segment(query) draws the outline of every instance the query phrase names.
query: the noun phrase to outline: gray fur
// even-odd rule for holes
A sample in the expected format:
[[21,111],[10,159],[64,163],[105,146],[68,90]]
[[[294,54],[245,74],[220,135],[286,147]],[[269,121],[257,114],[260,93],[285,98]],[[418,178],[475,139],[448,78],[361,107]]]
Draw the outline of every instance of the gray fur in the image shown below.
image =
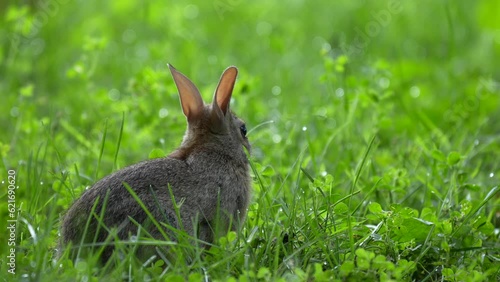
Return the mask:
[[[81,243],[104,242],[109,235],[105,228],[99,225],[90,211],[97,200],[95,214],[100,215],[106,198],[103,222],[107,228],[117,228],[119,239],[126,240],[137,233],[138,228],[129,218],[139,222],[155,239],[166,240],[158,228],[150,222],[145,212],[122,184],[127,183],[146,206],[157,221],[175,228],[180,228],[169,190],[170,188],[178,205],[183,229],[190,235],[211,244],[216,236],[214,228],[217,224],[220,232],[235,230],[244,222],[251,191],[251,183],[247,158],[242,146],[250,150],[249,142],[242,132],[241,127],[245,124],[228,109],[237,72],[236,68],[230,67],[223,73],[211,104],[204,104],[197,89],[191,81],[172,67],[169,67],[179,91],[182,109],[188,121],[188,127],[180,147],[166,157],[144,161],[124,168],[101,179],[77,199],[66,213],[62,222],[59,250],[70,243],[75,247]],[[102,256],[105,261],[113,252],[113,248],[106,248]],[[89,228],[84,239],[84,229],[90,215],[91,218]],[[163,232],[171,236],[175,236],[166,227]],[[151,253],[151,250],[141,250],[145,253]]]

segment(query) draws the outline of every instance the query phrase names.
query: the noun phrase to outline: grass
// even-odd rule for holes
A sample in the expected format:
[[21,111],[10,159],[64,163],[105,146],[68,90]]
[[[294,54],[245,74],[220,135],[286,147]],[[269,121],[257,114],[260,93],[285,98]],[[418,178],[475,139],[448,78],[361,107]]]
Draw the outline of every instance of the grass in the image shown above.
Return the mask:
[[[17,220],[13,242],[8,231],[0,234],[0,277],[6,281],[71,281],[106,280],[217,281],[494,281],[500,279],[500,195],[499,191],[500,121],[499,23],[496,16],[498,1],[380,1],[329,1],[276,3],[215,0],[175,3],[161,1],[79,2],[54,1],[1,2],[0,37],[0,112],[0,167],[2,183],[0,214],[2,225],[10,218],[8,195],[16,194],[13,218]],[[96,256],[73,262],[64,254],[59,260],[54,257],[60,218],[75,199],[98,179],[126,165],[168,153],[180,143],[185,126],[174,84],[165,63],[172,63],[198,85],[208,101],[223,68],[236,64],[240,71],[231,108],[246,120],[253,149],[251,160],[255,188],[244,229],[221,238],[204,257],[198,247],[183,243],[172,247],[178,258],[172,265],[143,266],[132,256],[114,257],[108,265],[98,266]],[[170,244],[166,242],[124,242],[117,247],[124,254],[141,244]],[[15,275],[9,273],[10,241],[15,243]],[[17,189],[8,189],[13,170]]]

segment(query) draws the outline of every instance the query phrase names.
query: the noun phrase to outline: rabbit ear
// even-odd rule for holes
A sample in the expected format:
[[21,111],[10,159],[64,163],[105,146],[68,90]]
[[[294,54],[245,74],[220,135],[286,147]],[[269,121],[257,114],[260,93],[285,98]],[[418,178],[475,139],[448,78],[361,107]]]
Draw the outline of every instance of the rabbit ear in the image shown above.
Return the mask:
[[217,105],[217,106],[225,116],[229,109],[230,101],[233,89],[238,72],[237,67],[231,66],[226,69],[223,73],[220,79],[219,83],[215,92],[213,102],[213,106]]
[[199,91],[195,85],[185,76],[174,68],[172,65],[168,64],[171,73],[175,83],[178,89],[182,108],[185,116],[187,117],[188,121],[192,121],[199,117],[202,113],[204,108],[204,103],[202,99]]

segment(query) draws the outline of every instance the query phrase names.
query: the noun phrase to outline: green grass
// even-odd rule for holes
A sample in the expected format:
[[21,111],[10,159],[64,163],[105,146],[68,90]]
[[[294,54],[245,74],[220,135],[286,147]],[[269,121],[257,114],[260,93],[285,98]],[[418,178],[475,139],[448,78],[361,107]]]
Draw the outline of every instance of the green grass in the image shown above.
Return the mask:
[[[176,3],[153,1],[76,2],[50,0],[0,3],[0,157],[1,189],[0,217],[3,227],[8,221],[9,170],[15,170],[16,180],[14,217],[17,221],[15,239],[16,275],[8,274],[9,232],[0,232],[0,277],[6,281],[98,281],[104,279],[179,281],[389,281],[495,281],[500,279],[500,70],[500,24],[496,17],[500,1],[328,1],[252,2],[219,0]],[[240,71],[231,108],[247,122],[253,153],[251,158],[255,187],[245,226],[238,234],[228,233],[204,257],[198,247],[180,243],[172,248],[179,259],[170,265],[142,266],[133,256],[115,257],[108,265],[98,266],[96,256],[73,262],[66,254],[56,261],[53,251],[57,243],[60,218],[73,201],[99,178],[127,165],[172,151],[180,142],[186,125],[166,63],[172,63],[198,85],[208,101],[223,69],[235,64]],[[126,254],[146,241],[123,243],[116,247]]]

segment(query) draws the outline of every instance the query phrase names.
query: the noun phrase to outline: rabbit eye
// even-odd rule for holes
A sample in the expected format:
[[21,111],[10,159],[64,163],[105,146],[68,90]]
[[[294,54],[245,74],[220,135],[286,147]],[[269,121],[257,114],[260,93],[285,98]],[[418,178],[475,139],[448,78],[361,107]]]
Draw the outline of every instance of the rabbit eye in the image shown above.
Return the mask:
[[243,137],[246,137],[247,131],[246,127],[245,125],[241,125],[240,127],[240,131]]

